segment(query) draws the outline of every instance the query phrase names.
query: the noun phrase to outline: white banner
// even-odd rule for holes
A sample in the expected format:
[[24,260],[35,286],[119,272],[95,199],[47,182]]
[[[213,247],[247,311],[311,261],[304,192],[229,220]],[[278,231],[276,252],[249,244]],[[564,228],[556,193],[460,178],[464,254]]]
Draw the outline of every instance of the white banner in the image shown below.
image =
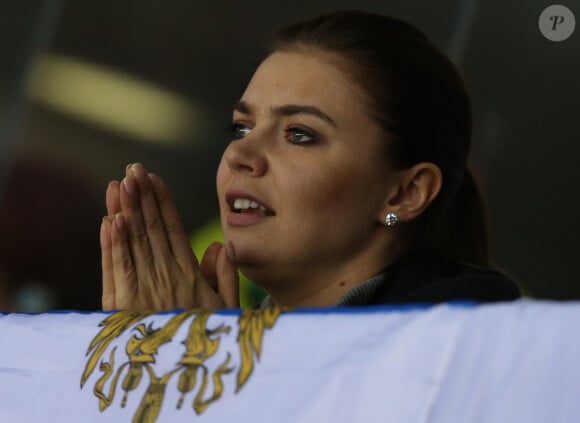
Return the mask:
[[488,305],[440,305],[429,308],[417,307],[298,310],[291,313],[279,310],[215,312],[191,311],[154,314],[125,312],[109,313],[64,312],[35,315],[12,314],[0,315],[0,423],[73,422],[348,422],[462,422],[580,422],[580,303],[519,302]]

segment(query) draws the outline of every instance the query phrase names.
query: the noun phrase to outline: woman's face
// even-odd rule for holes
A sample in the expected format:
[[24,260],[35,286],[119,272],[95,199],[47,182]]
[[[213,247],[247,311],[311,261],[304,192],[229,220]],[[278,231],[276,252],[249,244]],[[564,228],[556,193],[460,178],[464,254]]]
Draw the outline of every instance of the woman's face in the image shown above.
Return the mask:
[[260,65],[238,103],[234,106],[231,142],[223,154],[217,176],[217,183],[222,223],[225,239],[234,243],[238,265],[245,274],[258,283],[263,280],[282,281],[330,274],[360,259],[379,238],[376,234],[388,230],[380,225],[390,173],[383,161],[381,131],[368,114],[359,93],[347,76],[324,54],[309,52],[275,52]]

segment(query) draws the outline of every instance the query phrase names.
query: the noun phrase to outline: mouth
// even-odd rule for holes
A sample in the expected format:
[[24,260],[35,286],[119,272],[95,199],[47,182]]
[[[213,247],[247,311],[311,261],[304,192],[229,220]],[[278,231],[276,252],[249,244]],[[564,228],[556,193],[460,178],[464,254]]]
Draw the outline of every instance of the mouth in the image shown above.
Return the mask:
[[275,214],[265,206],[252,200],[245,198],[238,198],[234,200],[232,207],[232,211],[235,213],[258,213],[262,214],[266,216],[271,216]]
[[248,193],[239,191],[229,191],[226,195],[226,200],[231,212],[237,214],[247,214],[260,215],[268,217],[277,214],[270,207],[262,202],[254,196]]

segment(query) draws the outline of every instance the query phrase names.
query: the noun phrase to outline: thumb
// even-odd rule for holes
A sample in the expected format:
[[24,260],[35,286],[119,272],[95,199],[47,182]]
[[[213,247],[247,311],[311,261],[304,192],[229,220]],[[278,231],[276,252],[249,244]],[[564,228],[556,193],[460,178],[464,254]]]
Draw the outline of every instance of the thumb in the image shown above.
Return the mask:
[[216,268],[218,293],[227,308],[240,308],[239,295],[239,275],[236,263],[236,254],[234,246],[232,242],[228,241],[223,249],[221,249],[218,255]]
[[206,280],[212,289],[217,292],[218,291],[217,280],[218,279],[217,272],[217,261],[219,253],[223,248],[223,244],[219,242],[214,242],[209,246],[208,246],[204,254],[200,263],[200,268],[205,280]]

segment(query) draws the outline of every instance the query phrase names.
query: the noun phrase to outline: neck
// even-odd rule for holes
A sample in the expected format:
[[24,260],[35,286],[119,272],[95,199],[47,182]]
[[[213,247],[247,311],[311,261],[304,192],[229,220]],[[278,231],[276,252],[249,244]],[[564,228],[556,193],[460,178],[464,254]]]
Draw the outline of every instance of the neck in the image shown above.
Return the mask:
[[[245,272],[252,280],[268,291],[272,301],[276,306],[293,308],[310,307],[327,307],[335,305],[338,299],[357,286],[384,270],[393,261],[385,259],[385,257],[395,257],[382,251],[380,254],[355,257],[343,265],[320,266],[315,269],[311,266],[305,265],[295,269],[281,271],[279,267],[274,275],[272,272],[257,272],[253,271]],[[264,273],[268,273],[266,278]]]

